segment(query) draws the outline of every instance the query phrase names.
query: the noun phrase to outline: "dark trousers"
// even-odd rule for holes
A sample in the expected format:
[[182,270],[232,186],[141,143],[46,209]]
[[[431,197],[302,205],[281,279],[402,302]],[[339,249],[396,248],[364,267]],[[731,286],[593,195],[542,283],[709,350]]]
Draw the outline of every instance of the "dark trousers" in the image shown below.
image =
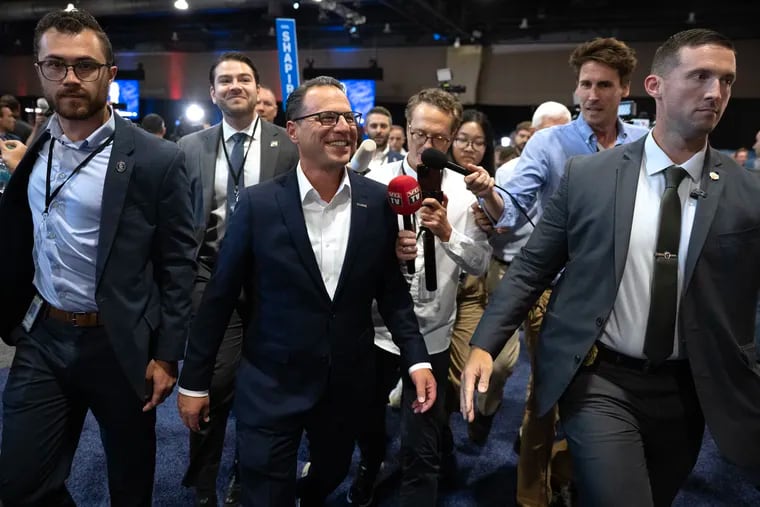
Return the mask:
[[448,349],[442,352],[429,355],[437,385],[437,398],[430,410],[421,414],[414,414],[412,404],[416,397],[416,390],[408,374],[404,372],[401,414],[401,459],[402,477],[400,495],[400,505],[413,507],[436,506],[438,480],[440,472],[442,444],[448,417],[445,406],[445,399],[447,388],[450,353]]
[[593,367],[582,369],[571,382],[560,401],[560,416],[568,440],[581,506],[626,507],[669,506],[697,460],[704,430],[704,421],[688,365],[684,360],[682,367],[667,368],[663,371],[646,373],[602,362]]
[[[241,504],[246,507],[293,507],[297,496],[301,499],[301,507],[322,506],[328,495],[340,484],[347,474],[351,461],[356,433],[357,420],[344,405],[351,404],[351,400],[343,399],[337,401],[324,400],[309,412],[278,423],[272,427],[250,426],[237,419],[237,439],[240,456]],[[304,430],[308,440],[311,465],[309,475],[296,484],[297,452]],[[344,404],[343,409],[336,409],[336,403]]]
[[386,430],[386,409],[389,393],[396,385],[400,377],[399,356],[374,346],[376,375],[373,390],[369,393],[370,399],[366,417],[360,424],[357,441],[361,454],[361,459],[368,469],[371,475],[376,475],[385,457],[388,437]]
[[64,484],[69,474],[87,411],[91,410],[99,425],[107,462],[108,482],[112,506],[151,506],[155,461],[155,409],[143,414],[144,400],[135,393],[115,355],[104,328],[78,328],[53,320],[39,320],[30,334],[21,332],[3,396],[2,448],[0,452],[0,496],[4,506],[54,506],[75,505]]
[[[204,495],[214,495],[216,491],[216,483],[223,450],[228,418],[233,404],[236,372],[240,362],[244,331],[242,318],[237,307],[233,312],[217,355],[209,392],[209,421],[200,432],[190,432],[189,442],[190,462],[182,483],[187,487],[195,487],[196,491]],[[211,269],[200,262],[193,294],[193,309],[197,311],[210,276]]]

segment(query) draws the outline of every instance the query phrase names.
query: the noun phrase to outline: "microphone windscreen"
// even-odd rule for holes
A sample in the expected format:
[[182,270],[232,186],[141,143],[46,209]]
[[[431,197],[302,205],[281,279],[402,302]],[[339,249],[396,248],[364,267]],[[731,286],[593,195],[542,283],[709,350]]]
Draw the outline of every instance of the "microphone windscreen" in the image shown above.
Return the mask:
[[433,148],[427,148],[422,152],[421,156],[421,160],[424,165],[432,169],[436,169],[440,170],[444,169],[449,161],[447,155],[440,151]]
[[367,169],[372,159],[373,155],[376,150],[377,146],[374,140],[370,139],[366,139],[361,144],[351,159],[348,165],[351,170],[362,173]]
[[401,215],[410,215],[415,213],[421,206],[422,202],[420,186],[416,180],[410,176],[406,175],[399,175],[391,180],[388,185],[388,200],[393,211]]
[[36,107],[44,112],[48,110],[49,108],[49,104],[47,100],[43,97],[41,97],[37,99],[36,103]]

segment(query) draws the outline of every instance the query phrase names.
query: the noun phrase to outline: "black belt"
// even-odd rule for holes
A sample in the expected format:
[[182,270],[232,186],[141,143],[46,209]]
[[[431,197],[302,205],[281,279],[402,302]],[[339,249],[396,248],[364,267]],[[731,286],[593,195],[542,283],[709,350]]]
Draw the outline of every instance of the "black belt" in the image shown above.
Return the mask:
[[622,354],[613,350],[597,341],[588,353],[584,362],[584,366],[588,367],[592,367],[602,363],[610,364],[645,373],[676,373],[688,367],[688,360],[667,360],[657,366],[647,359],[636,358]]

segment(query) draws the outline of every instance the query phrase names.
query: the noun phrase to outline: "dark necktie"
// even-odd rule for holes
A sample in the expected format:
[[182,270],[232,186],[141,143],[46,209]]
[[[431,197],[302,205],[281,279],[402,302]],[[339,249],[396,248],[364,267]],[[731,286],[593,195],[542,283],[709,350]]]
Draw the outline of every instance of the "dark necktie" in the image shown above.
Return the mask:
[[653,365],[661,364],[672,354],[677,310],[678,278],[678,255],[681,227],[681,203],[677,188],[687,173],[682,167],[672,166],[665,169],[666,186],[662,196],[660,207],[660,218],[653,272],[650,307],[643,352]]
[[229,157],[227,196],[228,218],[234,210],[238,200],[239,193],[244,187],[244,144],[249,135],[239,132],[231,136],[234,144]]

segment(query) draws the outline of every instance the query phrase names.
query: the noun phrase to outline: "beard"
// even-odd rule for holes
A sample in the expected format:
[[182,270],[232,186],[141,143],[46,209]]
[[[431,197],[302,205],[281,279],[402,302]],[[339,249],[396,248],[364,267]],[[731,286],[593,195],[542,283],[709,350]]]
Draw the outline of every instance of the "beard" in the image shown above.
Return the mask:
[[52,95],[46,94],[46,98],[52,106],[54,111],[61,117],[68,120],[86,120],[102,112],[107,103],[107,90],[99,90],[95,95],[91,95],[88,91],[81,88],[65,88]]

